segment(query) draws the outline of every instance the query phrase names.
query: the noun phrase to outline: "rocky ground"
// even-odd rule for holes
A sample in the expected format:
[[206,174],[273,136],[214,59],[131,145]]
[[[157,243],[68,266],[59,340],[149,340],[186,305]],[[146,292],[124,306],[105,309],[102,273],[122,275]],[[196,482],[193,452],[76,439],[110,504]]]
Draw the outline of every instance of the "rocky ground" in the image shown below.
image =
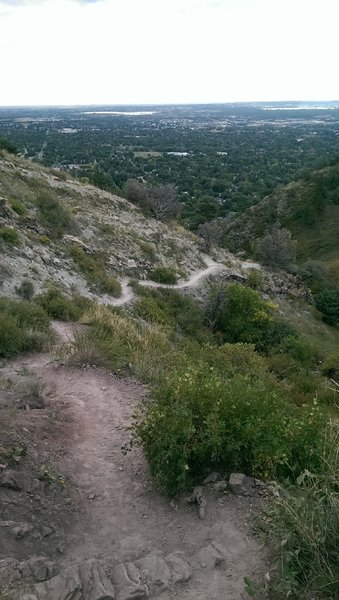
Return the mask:
[[[191,498],[167,499],[156,491],[141,449],[135,448],[126,454],[122,450],[130,439],[129,427],[135,407],[148,390],[135,380],[119,379],[104,371],[93,368],[78,370],[55,366],[48,353],[18,359],[0,369],[1,394],[0,505],[0,597],[25,600],[136,600],[151,597],[167,600],[180,598],[190,600],[239,600],[246,597],[243,578],[264,573],[265,554],[261,544],[250,534],[250,514],[259,501],[258,489],[251,489],[251,481],[231,481],[234,494],[220,476],[212,475],[201,488],[195,489]],[[28,377],[40,381],[39,400],[34,403],[18,392]],[[72,325],[54,323],[59,342],[72,336]]]

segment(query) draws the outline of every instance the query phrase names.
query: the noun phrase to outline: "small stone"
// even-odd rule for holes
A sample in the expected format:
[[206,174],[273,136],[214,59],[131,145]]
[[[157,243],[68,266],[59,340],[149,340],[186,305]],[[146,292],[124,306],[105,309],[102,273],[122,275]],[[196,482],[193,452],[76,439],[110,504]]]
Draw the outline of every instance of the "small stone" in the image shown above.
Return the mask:
[[27,523],[23,523],[23,524],[17,526],[10,530],[10,533],[17,539],[21,539],[28,536],[31,531],[33,530],[33,526]]
[[204,479],[203,484],[203,485],[207,485],[212,483],[216,483],[220,478],[220,474],[217,472],[212,472]]
[[223,492],[227,489],[228,485],[226,481],[224,480],[220,480],[222,481],[217,481],[217,482],[213,484],[213,489],[218,492]]
[[253,480],[249,477],[244,474],[240,473],[232,473],[229,480],[229,485],[233,493],[237,495],[248,496],[253,495]]
[[91,500],[94,500],[96,498],[96,494],[95,493],[91,493],[89,496],[90,501]]

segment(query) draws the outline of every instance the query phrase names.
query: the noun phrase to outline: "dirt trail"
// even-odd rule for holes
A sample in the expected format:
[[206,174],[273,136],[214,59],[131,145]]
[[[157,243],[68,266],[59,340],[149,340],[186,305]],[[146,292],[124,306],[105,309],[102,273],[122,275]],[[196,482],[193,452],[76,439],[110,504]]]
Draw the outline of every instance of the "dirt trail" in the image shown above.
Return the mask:
[[[251,499],[218,493],[206,486],[207,512],[205,520],[200,520],[195,507],[188,504],[184,498],[174,502],[160,495],[154,486],[142,451],[136,448],[124,455],[120,449],[130,440],[129,428],[134,409],[147,392],[146,388],[134,380],[119,379],[106,372],[92,368],[80,370],[55,368],[46,355],[34,355],[25,360],[25,366],[41,377],[49,388],[55,390],[46,402],[55,412],[55,422],[49,442],[49,450],[56,462],[57,468],[77,489],[77,514],[64,536],[64,548],[60,562],[65,567],[79,559],[112,557],[113,562],[135,560],[150,553],[164,556],[179,550],[191,566],[193,575],[188,582],[182,583],[156,594],[162,600],[184,599],[191,600],[241,600],[244,588],[243,577],[262,571],[262,554],[257,541],[250,536],[247,523],[251,505]],[[205,565],[198,553],[211,544],[221,549],[222,559],[220,565]],[[73,328],[69,324],[53,323],[60,342],[72,338]],[[18,368],[21,364],[15,363],[10,368]],[[30,417],[41,411],[30,411]]]
[[[215,262],[209,257],[205,255],[204,259],[207,266],[204,268],[192,274],[188,280],[177,284],[163,284],[150,280],[142,280],[138,281],[139,285],[145,287],[175,289],[182,289],[194,287],[203,279],[211,275],[226,269],[225,265]],[[121,306],[129,303],[134,298],[134,293],[128,284],[128,280],[125,279],[121,281],[122,290],[121,295],[118,299],[112,299],[109,303],[113,306]]]

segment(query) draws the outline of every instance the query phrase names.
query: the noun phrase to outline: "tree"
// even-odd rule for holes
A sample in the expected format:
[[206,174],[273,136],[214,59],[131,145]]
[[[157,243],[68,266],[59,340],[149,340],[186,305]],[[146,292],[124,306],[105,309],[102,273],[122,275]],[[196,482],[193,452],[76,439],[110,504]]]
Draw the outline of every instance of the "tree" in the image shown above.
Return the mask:
[[179,214],[180,206],[178,200],[176,187],[172,184],[160,184],[151,186],[149,193],[149,200],[151,212],[155,218],[164,221],[175,217]]
[[256,253],[259,259],[265,264],[273,266],[286,267],[289,265],[294,264],[296,260],[296,253],[297,241],[292,240],[292,236],[290,231],[286,229],[280,229],[277,225],[273,230],[258,241],[256,245]]
[[217,219],[200,225],[199,224],[198,231],[198,235],[202,238],[204,245],[204,250],[208,252],[210,251],[212,247],[220,244],[223,232],[221,225]]

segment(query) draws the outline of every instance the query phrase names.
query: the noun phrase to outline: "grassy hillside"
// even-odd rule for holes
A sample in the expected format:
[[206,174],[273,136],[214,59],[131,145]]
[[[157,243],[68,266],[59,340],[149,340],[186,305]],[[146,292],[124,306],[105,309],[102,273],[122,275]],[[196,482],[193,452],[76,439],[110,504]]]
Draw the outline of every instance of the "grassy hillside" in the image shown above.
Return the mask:
[[309,259],[322,261],[330,270],[333,277],[339,279],[339,163],[314,172],[306,179],[290,184],[266,198],[256,206],[248,210],[240,217],[230,220],[226,227],[225,242],[232,251],[245,250],[251,253],[255,241],[271,231],[277,223],[291,231],[293,238],[297,240],[297,260],[300,265]]

